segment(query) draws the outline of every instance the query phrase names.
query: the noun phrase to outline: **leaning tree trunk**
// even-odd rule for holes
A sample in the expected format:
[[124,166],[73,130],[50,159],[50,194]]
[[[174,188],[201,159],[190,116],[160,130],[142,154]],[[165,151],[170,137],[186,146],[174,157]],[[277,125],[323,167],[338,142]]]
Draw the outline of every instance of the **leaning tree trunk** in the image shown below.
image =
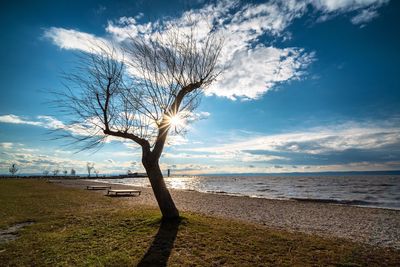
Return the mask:
[[178,211],[166,185],[161,171],[159,165],[158,160],[153,160],[143,159],[143,164],[145,168],[153,190],[155,196],[163,217],[163,220],[170,220],[179,218],[179,211]]

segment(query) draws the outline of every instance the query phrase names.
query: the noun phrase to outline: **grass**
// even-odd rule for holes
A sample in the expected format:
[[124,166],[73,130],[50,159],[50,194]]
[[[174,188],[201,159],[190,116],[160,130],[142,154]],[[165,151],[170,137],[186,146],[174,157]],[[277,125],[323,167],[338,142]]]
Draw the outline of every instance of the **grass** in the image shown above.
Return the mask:
[[159,210],[144,206],[126,206],[119,198],[108,198],[96,193],[62,187],[39,180],[21,180],[1,179],[0,184],[0,229],[4,229],[16,223],[33,220],[35,223],[21,230],[18,239],[5,244],[0,244],[0,266],[162,266],[166,264],[170,266],[356,266],[400,266],[400,254],[396,250],[374,248],[338,239],[327,239],[310,235],[272,230],[260,226],[189,213],[184,213],[180,222],[161,223]]

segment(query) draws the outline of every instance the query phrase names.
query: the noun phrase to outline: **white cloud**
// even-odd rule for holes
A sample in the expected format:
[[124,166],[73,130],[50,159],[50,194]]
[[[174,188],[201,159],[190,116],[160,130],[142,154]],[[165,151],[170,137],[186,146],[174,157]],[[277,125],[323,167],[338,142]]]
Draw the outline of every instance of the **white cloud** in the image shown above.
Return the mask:
[[375,149],[391,145],[400,144],[400,128],[395,126],[387,127],[378,127],[371,125],[359,125],[352,123],[348,123],[340,126],[335,126],[311,129],[307,131],[270,135],[257,135],[252,137],[248,137],[243,140],[231,142],[219,146],[195,148],[186,150],[197,152],[218,153],[230,153],[244,151],[260,151],[283,152],[308,153],[317,155],[322,153],[336,151],[343,151],[349,149]]
[[52,42],[58,46],[63,49],[68,49],[81,50],[87,52],[91,52],[97,47],[108,42],[107,40],[96,36],[92,34],[86,33],[71,29],[66,29],[54,27],[51,27],[44,32],[44,37],[49,38]]
[[36,119],[40,120],[41,125],[45,127],[46,128],[53,129],[57,129],[64,128],[65,126],[62,122],[57,119],[53,118],[54,117],[41,115],[36,117],[38,118]]
[[14,144],[10,142],[2,142],[1,144],[0,142],[0,147],[4,149],[9,149],[13,148]]
[[356,25],[363,24],[367,23],[368,22],[377,17],[378,17],[378,14],[376,10],[371,10],[367,9],[369,10],[363,10],[357,15],[351,19],[351,22]]
[[210,115],[211,117],[211,113],[209,112],[203,111],[199,111],[201,112],[195,112],[191,114],[191,117],[189,117],[190,122],[191,121],[196,121],[196,120],[208,118]]
[[243,97],[251,99],[255,99],[274,87],[278,83],[300,78],[303,73],[302,71],[313,61],[313,54],[304,53],[302,49],[291,48],[281,49],[273,47],[268,47],[260,46],[253,49],[240,51],[236,53],[231,62],[230,66],[206,92],[206,94],[214,94],[218,96],[224,96],[233,99],[239,97]]
[[321,13],[317,21],[322,22],[341,14],[353,12],[358,12],[358,14],[351,19],[351,22],[356,25],[363,24],[360,26],[364,26],[368,22],[377,17],[378,15],[377,9],[384,5],[389,3],[390,0],[310,0],[310,4],[318,11]]
[[351,19],[354,24],[365,23],[378,16],[377,9],[390,1],[388,0],[308,0],[304,1],[286,0],[275,0],[259,4],[242,4],[238,1],[230,1],[226,0],[206,5],[199,9],[186,11],[178,18],[166,18],[153,22],[139,23],[137,17],[122,17],[115,21],[109,21],[105,31],[111,36],[107,39],[70,29],[57,28],[53,27],[45,31],[45,36],[58,46],[65,49],[75,49],[90,52],[96,44],[119,43],[138,34],[150,37],[158,31],[165,32],[171,22],[179,27],[180,31],[186,32],[195,21],[196,25],[197,36],[200,40],[209,33],[211,27],[215,27],[215,31],[225,38],[224,47],[221,53],[221,66],[227,66],[225,71],[216,83],[206,93],[227,97],[231,99],[240,98],[254,99],[259,97],[279,83],[296,79],[305,74],[304,70],[312,61],[315,56],[312,52],[307,52],[300,48],[280,48],[260,43],[259,38],[266,33],[274,38],[290,38],[287,28],[297,18],[304,16],[308,10],[313,9],[318,13],[317,21],[323,21],[340,14],[356,11],[360,13]]
[[[358,170],[387,170],[399,168],[400,162],[397,157],[382,162],[360,161],[341,164],[314,164],[310,163],[304,164],[294,164],[290,159],[291,155],[298,153],[305,153],[319,158],[326,153],[345,151],[351,149],[372,150],[377,149],[387,149],[388,155],[395,152],[395,148],[400,146],[400,128],[397,123],[386,123],[387,124],[367,123],[363,124],[347,123],[337,126],[330,126],[322,128],[314,128],[304,131],[299,131],[283,134],[265,135],[246,133],[245,137],[240,133],[241,139],[235,138],[226,138],[226,143],[221,145],[188,149],[178,148],[173,152],[166,152],[162,158],[162,168],[173,168],[174,173],[190,174],[213,173],[268,172],[313,171]],[[131,151],[113,151],[106,153],[107,157],[101,159],[84,156],[80,158],[74,154],[60,154],[58,150],[48,152],[38,148],[25,147],[19,144],[4,142],[0,144],[3,149],[0,165],[0,171],[7,172],[9,166],[13,161],[21,168],[21,172],[41,172],[46,169],[52,170],[57,168],[61,170],[75,168],[80,173],[85,173],[85,167],[88,160],[96,162],[96,168],[101,170],[101,173],[125,173],[127,169],[132,169],[132,158],[140,162],[141,150]],[[143,171],[140,163],[135,166],[135,171]],[[268,152],[284,152],[283,154],[277,153]],[[256,154],[257,150],[263,153]]]
[[56,45],[62,49],[71,50],[78,50],[83,51],[89,53],[96,53],[100,54],[106,51],[111,52],[114,59],[118,60],[122,60],[124,57],[122,52],[119,46],[112,40],[107,39],[95,36],[95,35],[83,32],[78,31],[73,29],[68,29],[53,27],[45,30],[44,35],[45,38],[49,39]]
[[[97,130],[93,128],[93,125],[96,125],[96,123],[90,123],[92,122],[78,124],[78,123],[70,125],[66,125],[61,121],[55,118],[50,116],[40,115],[35,117],[35,119],[27,119],[13,114],[4,115],[0,116],[0,123],[20,124],[38,126],[46,129],[55,130],[64,130],[76,135],[84,136],[94,132]],[[111,141],[112,137],[111,139],[107,141]]]
[[305,10],[306,4],[288,2],[278,3],[273,1],[265,4],[239,6],[238,2],[228,1],[223,1],[216,5],[209,5],[199,10],[186,12],[181,18],[177,19],[180,29],[188,28],[192,23],[186,18],[199,21],[197,27],[200,37],[206,35],[210,30],[210,26],[214,25],[218,34],[224,37],[224,46],[221,52],[221,65],[227,66],[217,81],[207,89],[206,94],[227,97],[231,99],[241,98],[254,99],[259,97],[278,83],[297,78],[305,73],[301,71],[311,63],[314,53],[305,53],[302,49],[294,48],[279,48],[258,43],[258,38],[265,33],[278,37],[297,15]]
[[391,0],[311,0],[308,2],[314,6],[314,8],[326,13],[333,12],[347,12],[361,9],[370,7],[372,6],[376,8],[388,3]]
[[240,163],[241,162],[265,162],[279,159],[284,160],[285,158],[280,156],[268,155],[256,155],[249,153],[241,151],[222,151],[216,150],[218,151],[208,151],[208,153],[199,154],[197,153],[169,153],[167,152],[163,154],[163,159],[193,159],[197,160],[200,159],[207,160],[211,160],[219,162],[232,162],[232,161]]
[[126,16],[119,18],[118,20],[114,22],[112,21],[108,21],[108,24],[105,30],[113,36],[113,39],[117,40],[119,42],[123,41],[129,38],[133,38],[139,34],[151,34],[152,28],[152,23],[138,24],[135,18],[129,17],[124,17]]
[[181,135],[168,135],[167,140],[167,145],[170,146],[176,146],[188,144],[188,139]]
[[0,121],[1,123],[20,124],[24,124],[38,126],[42,126],[42,122],[38,121],[33,121],[27,120],[19,116],[11,114],[6,114],[8,115],[1,115],[0,117]]
[[37,116],[35,120],[23,118],[23,117],[12,114],[6,114],[8,115],[4,115],[0,116],[0,123],[21,124],[37,126],[49,129],[55,129],[64,128],[65,126],[62,122],[50,116],[45,116],[43,115]]

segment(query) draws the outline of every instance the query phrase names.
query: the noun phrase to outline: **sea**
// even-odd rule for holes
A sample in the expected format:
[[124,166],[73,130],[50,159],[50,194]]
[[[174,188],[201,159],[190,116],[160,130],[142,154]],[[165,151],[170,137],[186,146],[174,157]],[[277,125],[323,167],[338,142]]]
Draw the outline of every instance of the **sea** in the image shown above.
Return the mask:
[[[393,209],[400,210],[400,175],[361,175],[356,175],[233,175],[199,176],[177,176],[165,178],[166,183],[168,188],[218,194],[223,194],[258,198],[275,199],[288,199],[300,201],[319,202],[330,203],[334,204]],[[121,179],[100,179],[97,181],[117,184],[131,185],[142,187],[151,187],[148,178],[125,178]]]

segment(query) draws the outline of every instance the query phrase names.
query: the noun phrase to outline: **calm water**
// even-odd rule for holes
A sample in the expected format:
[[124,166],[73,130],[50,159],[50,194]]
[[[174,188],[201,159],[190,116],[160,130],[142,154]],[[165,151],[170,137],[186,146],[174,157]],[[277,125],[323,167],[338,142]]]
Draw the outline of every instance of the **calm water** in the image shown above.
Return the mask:
[[[326,202],[351,205],[400,209],[400,175],[360,175],[342,176],[333,176],[204,176],[182,177],[166,178],[167,187],[176,189],[191,190],[202,192],[239,195],[264,198],[277,199],[296,199],[310,201]],[[150,185],[147,178],[127,178],[123,179],[103,179],[98,182],[105,182],[138,186],[143,187],[149,187]]]

